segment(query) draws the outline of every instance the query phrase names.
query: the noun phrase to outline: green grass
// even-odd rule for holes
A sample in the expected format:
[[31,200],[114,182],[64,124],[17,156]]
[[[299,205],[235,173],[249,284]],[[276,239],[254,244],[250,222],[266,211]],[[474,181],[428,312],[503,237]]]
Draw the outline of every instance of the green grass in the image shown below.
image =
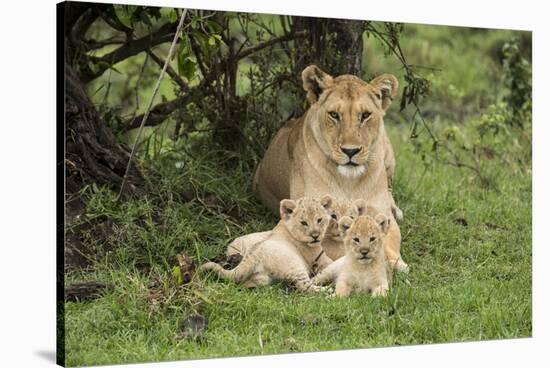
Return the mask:
[[[278,219],[261,205],[251,190],[253,172],[259,158],[254,150],[246,146],[240,154],[214,149],[205,135],[197,134],[186,143],[185,152],[177,148],[173,152],[154,151],[146,173],[152,185],[147,196],[114,203],[115,193],[91,185],[81,193],[87,200],[86,214],[69,224],[67,231],[72,232],[76,225],[89,222],[96,226],[82,234],[92,259],[90,269],[66,272],[66,283],[96,279],[114,285],[103,297],[92,301],[65,304],[66,363],[71,366],[186,359],[496,339],[532,336],[531,284],[531,186],[530,159],[525,169],[517,165],[517,151],[529,157],[528,130],[508,148],[508,136],[498,141],[488,133],[483,143],[498,149],[493,157],[483,157],[483,170],[494,178],[497,186],[484,187],[472,172],[421,159],[429,150],[418,152],[409,136],[412,113],[392,105],[385,121],[396,153],[397,167],[394,195],[405,216],[400,225],[403,239],[402,255],[411,268],[410,273],[395,275],[389,296],[377,300],[360,294],[341,301],[321,295],[301,295],[281,284],[249,291],[208,274],[196,276],[192,282],[178,289],[171,277],[174,255],[184,252],[199,262],[224,252],[228,241],[243,234],[272,228]],[[509,31],[489,31],[407,24],[402,40],[403,49],[412,64],[438,67],[441,71],[425,71],[432,84],[431,94],[420,102],[431,126],[439,134],[452,124],[471,128],[488,105],[499,100],[502,69],[494,54],[503,42],[520,33]],[[112,87],[105,103],[127,114],[134,112],[134,85],[143,60],[141,56],[116,66],[123,74],[111,73]],[[393,73],[402,81],[401,65],[370,38],[364,51],[366,74]],[[177,339],[180,323],[195,312],[206,316],[210,322],[201,341]],[[142,110],[159,70],[149,62],[139,94]],[[239,93],[246,92],[246,62],[239,77]],[[168,99],[173,95],[172,82],[165,80],[160,90]],[[108,72],[91,87],[90,93],[109,80]],[[102,104],[105,88],[94,95],[94,102]],[[187,201],[190,193],[202,200]],[[142,271],[144,264],[151,267],[150,273]]]
[[[159,194],[118,204],[112,202],[113,193],[101,189],[89,195],[88,215],[92,217],[105,216],[115,221],[117,230],[104,242],[110,244],[107,256],[94,263],[94,271],[67,273],[66,281],[99,280],[113,284],[115,288],[97,301],[66,304],[66,348],[68,365],[120,363],[306,351],[522,337],[531,335],[531,176],[504,172],[498,191],[484,190],[469,173],[449,166],[434,165],[423,171],[423,164],[406,137],[407,132],[398,128],[390,128],[393,143],[397,152],[398,166],[395,195],[406,216],[401,226],[403,237],[403,258],[412,266],[409,274],[395,277],[391,292],[386,299],[373,299],[361,294],[344,300],[333,300],[321,295],[301,295],[281,285],[255,290],[247,290],[209,275],[199,275],[179,292],[168,283],[172,256],[182,251],[193,256],[209,257],[222,253],[228,240],[251,231],[269,229],[277,219],[266,212],[250,193],[251,172],[235,170],[233,177],[212,160],[203,160],[177,175],[166,174]],[[210,320],[202,342],[176,339],[180,322],[191,313],[200,313]],[[224,203],[211,206],[177,201],[177,193],[187,186],[193,187],[200,193],[211,192]],[[140,262],[152,263],[151,276],[136,271],[135,264]],[[159,290],[146,288],[154,277],[165,281],[165,286]],[[237,220],[225,212],[234,207],[247,212]],[[157,213],[161,220],[153,220],[151,213]],[[183,184],[184,178],[192,178]]]

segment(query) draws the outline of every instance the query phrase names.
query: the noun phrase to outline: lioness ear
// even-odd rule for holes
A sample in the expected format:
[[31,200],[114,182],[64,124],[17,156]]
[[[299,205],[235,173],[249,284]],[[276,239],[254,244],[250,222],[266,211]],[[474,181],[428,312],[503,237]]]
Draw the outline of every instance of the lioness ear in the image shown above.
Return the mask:
[[315,65],[310,65],[303,70],[302,75],[303,87],[307,94],[307,98],[310,103],[313,104],[318,100],[320,96],[326,88],[332,85],[333,81],[332,77],[324,72]]
[[329,209],[331,207],[332,203],[332,197],[328,194],[327,194],[320,198],[320,203],[325,209]]
[[284,220],[288,219],[293,213],[296,207],[296,202],[292,200],[288,199],[282,199],[280,203],[280,218]]
[[352,225],[353,224],[353,220],[351,217],[347,216],[343,216],[338,222],[338,226],[340,234],[343,236],[345,235]]
[[380,228],[383,234],[386,235],[388,231],[390,222],[388,217],[387,217],[383,214],[377,214],[374,219]]
[[369,84],[373,86],[378,92],[378,96],[381,101],[382,107],[385,111],[389,107],[393,99],[397,94],[399,84],[397,79],[394,75],[388,74],[382,74],[371,81]]

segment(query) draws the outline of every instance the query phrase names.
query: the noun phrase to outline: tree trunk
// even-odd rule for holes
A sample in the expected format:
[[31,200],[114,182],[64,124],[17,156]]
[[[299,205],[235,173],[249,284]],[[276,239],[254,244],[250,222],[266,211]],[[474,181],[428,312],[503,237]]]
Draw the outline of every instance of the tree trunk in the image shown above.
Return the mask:
[[[66,146],[65,161],[66,195],[70,197],[81,189],[83,185],[92,183],[105,184],[117,191],[120,187],[129,157],[128,150],[119,143],[109,128],[101,118],[88,96],[82,83],[73,68],[66,63],[65,68],[65,138]],[[141,182],[141,176],[135,169],[130,175],[127,187],[130,192],[135,192],[137,183]]]
[[334,43],[338,57],[333,68],[330,72],[334,75],[349,74],[360,76],[361,75],[363,47],[363,40],[362,36],[364,27],[364,21],[335,19],[329,22],[329,32],[334,33],[336,37]]
[[297,53],[295,66],[296,72],[300,73],[307,66],[311,64],[315,64],[328,73],[335,76],[343,74],[351,74],[360,76],[361,72],[363,48],[363,41],[362,37],[364,26],[364,21],[336,19],[313,18],[307,17],[295,17],[294,27],[296,32],[306,31],[309,35],[304,42],[300,42],[295,45]]

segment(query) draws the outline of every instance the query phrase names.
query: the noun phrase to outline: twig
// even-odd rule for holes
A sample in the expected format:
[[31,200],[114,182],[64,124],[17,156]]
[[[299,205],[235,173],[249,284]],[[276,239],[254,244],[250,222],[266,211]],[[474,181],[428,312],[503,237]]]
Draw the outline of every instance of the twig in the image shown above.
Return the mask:
[[133,146],[128,163],[122,182],[120,190],[115,200],[118,201],[121,197],[127,178],[132,161],[138,143],[144,126],[147,119],[155,98],[158,91],[165,72],[171,59],[174,52],[181,28],[182,28],[186,13],[187,13],[187,9],[184,9],[182,14],[178,25],[163,68],[161,71],[150,99],[145,113],[142,120],[141,124],[134,142]]
[[[173,69],[169,64],[166,70],[167,73],[171,78],[175,82],[179,85],[180,89],[184,92],[188,92],[189,91],[189,87],[179,76]],[[152,50],[146,48],[145,52],[150,56],[152,60],[160,66],[163,66],[166,62],[167,61],[163,61],[161,57],[157,56]]]

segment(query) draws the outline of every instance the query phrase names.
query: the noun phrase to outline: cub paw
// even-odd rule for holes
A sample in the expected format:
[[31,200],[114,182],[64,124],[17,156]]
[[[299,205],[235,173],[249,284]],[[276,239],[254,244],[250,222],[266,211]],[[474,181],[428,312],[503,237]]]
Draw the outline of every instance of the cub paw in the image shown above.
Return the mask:
[[306,290],[309,292],[316,292],[314,293],[320,292],[322,291],[322,287],[317,285],[312,285]]

